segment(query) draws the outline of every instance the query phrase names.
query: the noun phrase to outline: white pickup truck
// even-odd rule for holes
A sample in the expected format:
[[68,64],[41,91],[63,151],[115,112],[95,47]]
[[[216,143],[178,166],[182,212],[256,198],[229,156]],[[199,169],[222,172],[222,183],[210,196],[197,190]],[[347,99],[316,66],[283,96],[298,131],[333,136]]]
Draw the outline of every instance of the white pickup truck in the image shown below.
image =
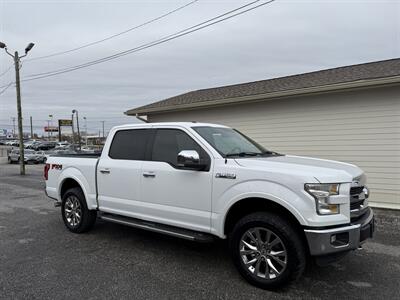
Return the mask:
[[154,123],[117,126],[110,131],[101,155],[69,155],[49,157],[45,167],[46,193],[61,208],[62,218],[67,228],[74,233],[80,233],[90,230],[97,218],[195,241],[210,241],[215,238],[228,239],[233,262],[242,276],[251,283],[261,288],[272,289],[299,277],[303,272],[308,257],[314,257],[320,264],[326,264],[361,246],[366,239],[372,237],[374,230],[374,219],[372,210],[368,206],[368,190],[366,186],[366,177],[361,169],[351,164],[319,159],[279,154],[268,150],[234,129],[220,125],[193,122],[189,123]]

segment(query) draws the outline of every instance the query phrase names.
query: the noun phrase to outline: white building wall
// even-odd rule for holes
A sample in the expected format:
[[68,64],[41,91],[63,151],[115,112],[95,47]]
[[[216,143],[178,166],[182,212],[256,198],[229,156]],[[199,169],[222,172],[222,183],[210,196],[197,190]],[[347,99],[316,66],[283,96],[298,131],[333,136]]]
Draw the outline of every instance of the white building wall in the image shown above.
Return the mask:
[[324,158],[353,163],[361,167],[367,173],[371,194],[370,203],[374,206],[400,209],[400,86],[353,91],[273,100],[262,102],[166,113],[148,116],[151,122],[172,121],[198,121],[224,124],[236,128],[257,141],[268,149],[283,153]]

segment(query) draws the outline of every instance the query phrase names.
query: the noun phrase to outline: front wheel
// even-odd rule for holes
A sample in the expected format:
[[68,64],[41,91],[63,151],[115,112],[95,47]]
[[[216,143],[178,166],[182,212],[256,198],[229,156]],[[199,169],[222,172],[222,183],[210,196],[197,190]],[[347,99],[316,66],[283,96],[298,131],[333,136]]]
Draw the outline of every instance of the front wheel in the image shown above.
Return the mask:
[[62,216],[65,226],[72,232],[77,233],[81,233],[89,231],[93,226],[96,220],[97,212],[94,210],[88,210],[86,202],[83,192],[80,188],[72,188],[68,190],[63,196],[61,208]]
[[306,260],[306,252],[301,238],[293,226],[282,218],[274,214],[266,212],[259,212],[245,216],[237,223],[229,237],[230,239],[230,249],[233,261],[240,274],[250,283],[264,289],[275,289],[296,279],[302,274],[305,268]]

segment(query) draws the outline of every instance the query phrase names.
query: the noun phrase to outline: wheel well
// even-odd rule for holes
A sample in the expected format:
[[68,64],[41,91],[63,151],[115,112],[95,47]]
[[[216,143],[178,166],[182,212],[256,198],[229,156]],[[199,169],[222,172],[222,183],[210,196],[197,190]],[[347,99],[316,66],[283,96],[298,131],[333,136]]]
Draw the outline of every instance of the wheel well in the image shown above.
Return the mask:
[[235,203],[229,210],[225,220],[224,232],[227,236],[232,231],[236,223],[243,217],[249,214],[257,212],[264,211],[273,212],[282,217],[287,221],[289,221],[295,228],[304,235],[304,233],[301,229],[301,225],[293,214],[284,207],[277,203],[267,199],[259,198],[246,198]]
[[81,187],[79,183],[75,180],[71,178],[68,178],[64,180],[61,186],[60,194],[61,198],[63,197],[66,191],[72,188],[73,188],[77,187],[81,189]]

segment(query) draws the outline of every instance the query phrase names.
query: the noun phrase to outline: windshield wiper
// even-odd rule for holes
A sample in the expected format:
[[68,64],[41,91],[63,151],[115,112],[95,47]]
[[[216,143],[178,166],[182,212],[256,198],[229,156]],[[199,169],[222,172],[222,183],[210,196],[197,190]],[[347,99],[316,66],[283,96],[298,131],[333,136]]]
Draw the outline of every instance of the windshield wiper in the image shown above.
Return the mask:
[[263,152],[247,152],[229,153],[224,156],[227,157],[238,157],[255,156],[280,156],[284,155],[273,151],[265,151]]
[[261,154],[266,155],[281,155],[279,153],[272,151],[266,150],[268,151],[265,151]]
[[240,152],[236,153],[229,153],[224,156],[228,157],[232,157],[237,156],[241,157],[250,156],[256,156],[263,155],[263,153],[253,152]]

